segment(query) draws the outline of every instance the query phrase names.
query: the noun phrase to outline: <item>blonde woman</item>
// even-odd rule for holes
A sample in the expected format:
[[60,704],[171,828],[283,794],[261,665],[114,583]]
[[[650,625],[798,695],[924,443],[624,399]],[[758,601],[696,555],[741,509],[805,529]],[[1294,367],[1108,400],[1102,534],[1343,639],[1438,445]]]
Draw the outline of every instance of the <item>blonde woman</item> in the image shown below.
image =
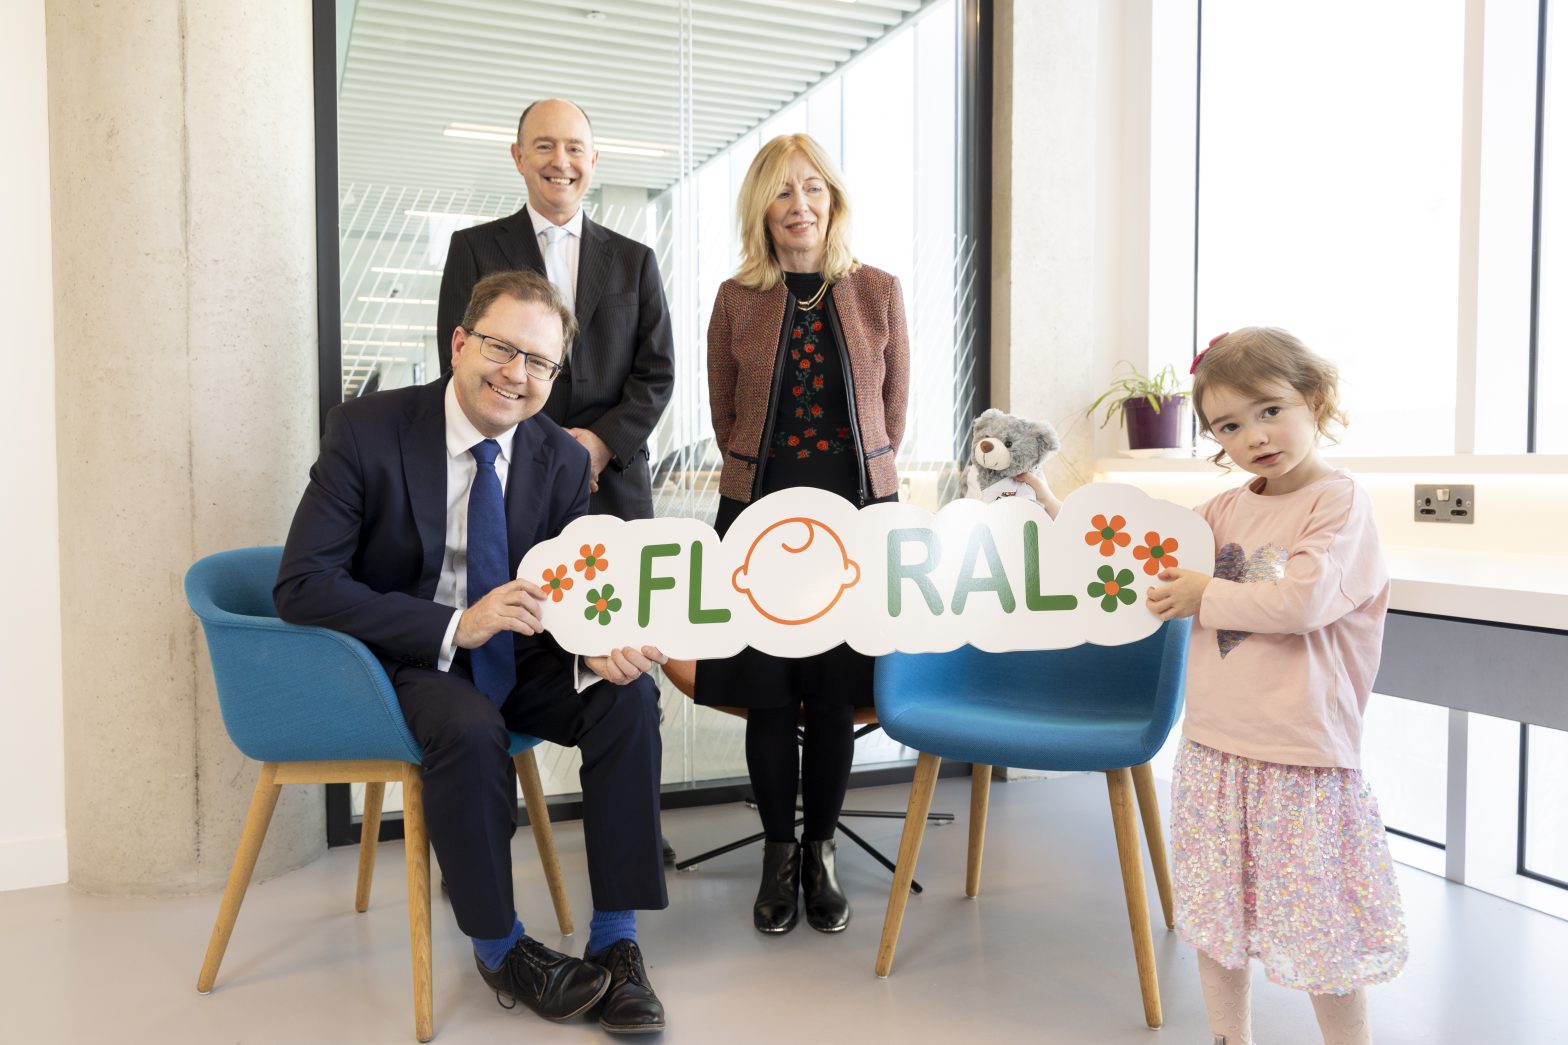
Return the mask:
[[[722,536],[747,503],[769,493],[795,486],[830,490],[858,506],[897,499],[896,453],[904,431],[908,389],[908,341],[901,290],[896,277],[856,261],[850,247],[850,203],[840,172],[816,141],[799,133],[777,137],[761,148],[744,179],[737,208],[743,258],[739,271],[719,288],[708,332],[708,373],[713,425],[723,464],[716,529]],[[766,837],[762,878],[754,910],[754,926],[765,933],[787,933],[798,922],[802,886],[807,923],[825,933],[845,929],[851,910],[836,878],[834,831],[847,786],[853,754],[853,711],[872,704],[872,659],[841,646],[812,658],[780,659],[747,649],[732,659],[702,662],[697,671],[696,701],[703,704],[747,708],[746,762]],[[795,838],[797,786],[803,794],[802,835]],[[797,762],[797,721],[805,727]]]

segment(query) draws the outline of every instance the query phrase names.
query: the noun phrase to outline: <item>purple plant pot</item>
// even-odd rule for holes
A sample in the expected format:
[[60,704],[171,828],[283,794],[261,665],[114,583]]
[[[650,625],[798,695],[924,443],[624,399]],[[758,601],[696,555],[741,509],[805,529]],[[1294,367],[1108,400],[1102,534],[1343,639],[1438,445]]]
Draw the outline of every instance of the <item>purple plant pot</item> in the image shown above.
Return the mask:
[[1185,445],[1185,437],[1188,430],[1188,396],[1182,395],[1161,398],[1157,413],[1144,398],[1132,398],[1123,402],[1129,449],[1135,450],[1161,448],[1176,448]]

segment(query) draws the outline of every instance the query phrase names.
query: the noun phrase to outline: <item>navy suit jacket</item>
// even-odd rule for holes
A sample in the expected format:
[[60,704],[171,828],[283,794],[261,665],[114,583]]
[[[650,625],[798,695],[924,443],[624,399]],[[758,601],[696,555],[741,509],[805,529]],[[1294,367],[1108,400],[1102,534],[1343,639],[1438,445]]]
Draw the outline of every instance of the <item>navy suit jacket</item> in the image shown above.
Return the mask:
[[[581,330],[542,412],[561,426],[585,428],[597,434],[614,456],[600,477],[600,490],[591,498],[592,512],[630,519],[653,517],[647,442],[669,402],[674,385],[674,344],[669,314],[654,254],[647,246],[593,222],[584,215],[575,296],[575,313]],[[442,372],[450,368],[450,341],[479,278],[498,271],[528,269],[544,275],[545,267],[527,207],[510,216],[453,233],[438,298],[437,344]]]
[[[273,595],[280,617],[293,623],[324,626],[357,637],[385,660],[434,668],[454,609],[434,602],[445,550],[447,461],[443,378],[430,384],[375,393],[344,402],[329,413],[320,451],[290,529]],[[568,523],[587,512],[590,459],[587,451],[550,419],[538,414],[518,425],[513,436],[505,500],[509,537],[509,571],[514,576],[522,555],[535,544],[559,534]],[[547,638],[514,636],[519,649],[543,643],[558,650]]]

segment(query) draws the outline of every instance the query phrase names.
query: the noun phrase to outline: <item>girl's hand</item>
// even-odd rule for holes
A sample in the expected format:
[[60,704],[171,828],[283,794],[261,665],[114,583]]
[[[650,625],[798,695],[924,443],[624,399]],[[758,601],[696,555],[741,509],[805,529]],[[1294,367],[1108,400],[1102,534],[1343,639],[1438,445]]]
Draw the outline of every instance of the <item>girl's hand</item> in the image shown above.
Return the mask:
[[1025,472],[1012,477],[1017,481],[1021,482],[1029,487],[1034,493],[1037,500],[1053,520],[1057,517],[1061,507],[1061,501],[1054,494],[1043,475],[1033,472]]
[[1161,572],[1158,577],[1166,585],[1148,588],[1146,599],[1147,608],[1161,620],[1167,620],[1195,616],[1200,609],[1204,591],[1212,578],[1200,572],[1172,567]]

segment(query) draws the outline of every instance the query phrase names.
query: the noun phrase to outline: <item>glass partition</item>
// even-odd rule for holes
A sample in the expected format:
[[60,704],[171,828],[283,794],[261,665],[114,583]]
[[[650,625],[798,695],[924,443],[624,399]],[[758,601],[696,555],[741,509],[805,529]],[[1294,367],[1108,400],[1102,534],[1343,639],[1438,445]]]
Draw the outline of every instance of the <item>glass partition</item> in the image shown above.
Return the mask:
[[[705,331],[716,288],[738,264],[734,203],[744,171],[761,144],[776,134],[805,130],[823,143],[843,167],[855,209],[853,250],[864,262],[895,273],[902,282],[911,331],[913,373],[908,429],[900,455],[903,497],[934,508],[957,491],[956,461],[974,404],[979,252],[971,203],[976,189],[964,145],[965,17],[975,6],[962,0],[624,0],[598,11],[540,2],[515,13],[459,0],[338,0],[339,239],[342,324],[341,390],[344,397],[436,379],[436,301],[451,232],[517,212],[527,197],[509,154],[521,109],[532,100],[559,95],[579,103],[591,118],[601,156],[584,209],[591,219],[654,248],[672,315],[677,354],[675,394],[651,441],[656,513],[712,519],[717,507],[717,470],[705,380]],[[694,785],[745,776],[742,721],[693,704],[663,682],[665,785]],[[538,756],[547,793],[576,793],[577,752],[543,745]],[[878,733],[857,745],[857,767],[914,758]]]

